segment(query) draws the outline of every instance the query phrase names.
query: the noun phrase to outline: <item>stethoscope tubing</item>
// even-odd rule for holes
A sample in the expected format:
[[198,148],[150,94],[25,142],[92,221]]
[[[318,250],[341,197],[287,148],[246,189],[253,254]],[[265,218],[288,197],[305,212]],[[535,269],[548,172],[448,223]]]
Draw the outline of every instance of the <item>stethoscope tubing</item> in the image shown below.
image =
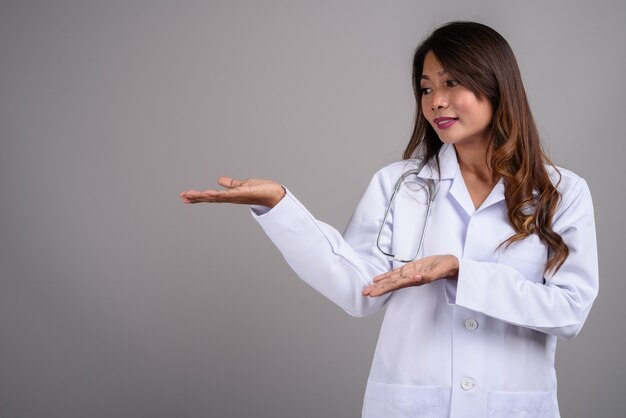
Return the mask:
[[380,240],[385,223],[393,205],[396,195],[407,177],[411,175],[417,175],[422,170],[423,164],[418,168],[409,170],[403,173],[397,181],[378,232],[376,244],[379,251],[386,256],[394,260],[403,263],[413,262],[418,256],[422,248],[427,228],[433,201],[435,198],[437,190],[434,180],[430,179],[423,179],[427,184],[427,191],[428,195],[426,212],[424,224],[420,235],[418,247],[413,258],[407,260],[399,258],[394,254],[389,253],[383,250],[380,245]]

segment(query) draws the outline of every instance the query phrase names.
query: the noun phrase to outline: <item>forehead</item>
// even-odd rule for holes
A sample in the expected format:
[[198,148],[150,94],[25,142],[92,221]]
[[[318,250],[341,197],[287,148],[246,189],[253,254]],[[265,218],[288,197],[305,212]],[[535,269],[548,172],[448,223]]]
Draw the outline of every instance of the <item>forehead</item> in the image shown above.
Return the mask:
[[424,79],[431,79],[435,77],[440,76],[446,73],[446,71],[436,56],[431,50],[426,55],[424,60],[421,78]]

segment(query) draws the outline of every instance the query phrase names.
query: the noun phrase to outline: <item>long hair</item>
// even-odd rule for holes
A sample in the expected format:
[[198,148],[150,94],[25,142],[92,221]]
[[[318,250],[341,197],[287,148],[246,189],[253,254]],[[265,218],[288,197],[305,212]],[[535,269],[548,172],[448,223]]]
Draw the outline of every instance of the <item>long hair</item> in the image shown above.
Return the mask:
[[503,178],[508,218],[516,233],[500,244],[506,247],[535,233],[549,249],[551,255],[544,267],[544,271],[554,273],[561,267],[570,253],[561,236],[552,229],[552,220],[561,197],[547,172],[546,165],[550,165],[558,172],[542,148],[539,135],[527,99],[517,61],[507,41],[498,33],[488,26],[473,22],[458,21],[446,24],[438,28],[418,46],[414,55],[412,80],[417,106],[415,123],[411,139],[404,152],[404,159],[419,157],[431,162],[439,169],[438,152],[443,143],[422,113],[420,79],[426,54],[431,50],[447,72],[462,85],[474,93],[477,98],[489,100],[495,112],[489,127],[491,154],[491,166],[495,174]]

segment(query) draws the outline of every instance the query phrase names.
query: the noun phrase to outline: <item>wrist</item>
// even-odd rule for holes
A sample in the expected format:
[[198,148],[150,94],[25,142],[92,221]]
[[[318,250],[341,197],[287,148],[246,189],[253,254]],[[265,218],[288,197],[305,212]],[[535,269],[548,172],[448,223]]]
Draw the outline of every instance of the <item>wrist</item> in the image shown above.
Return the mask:
[[270,202],[267,206],[271,208],[272,208],[280,202],[286,194],[286,189],[281,185],[276,185],[278,186],[276,192]]
[[452,255],[450,255],[450,256],[452,260],[452,266],[451,268],[449,277],[455,279],[459,278],[458,277],[459,265],[459,260],[456,256]]

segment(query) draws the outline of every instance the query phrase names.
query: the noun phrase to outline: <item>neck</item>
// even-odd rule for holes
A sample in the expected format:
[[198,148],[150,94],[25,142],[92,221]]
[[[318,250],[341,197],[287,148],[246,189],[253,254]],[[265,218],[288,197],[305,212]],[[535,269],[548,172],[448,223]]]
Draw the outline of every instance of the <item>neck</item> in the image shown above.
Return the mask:
[[496,176],[491,167],[491,162],[492,148],[487,144],[476,144],[468,145],[456,144],[454,146],[456,153],[458,163],[462,173],[465,175],[471,175],[485,182],[495,184],[496,182]]

